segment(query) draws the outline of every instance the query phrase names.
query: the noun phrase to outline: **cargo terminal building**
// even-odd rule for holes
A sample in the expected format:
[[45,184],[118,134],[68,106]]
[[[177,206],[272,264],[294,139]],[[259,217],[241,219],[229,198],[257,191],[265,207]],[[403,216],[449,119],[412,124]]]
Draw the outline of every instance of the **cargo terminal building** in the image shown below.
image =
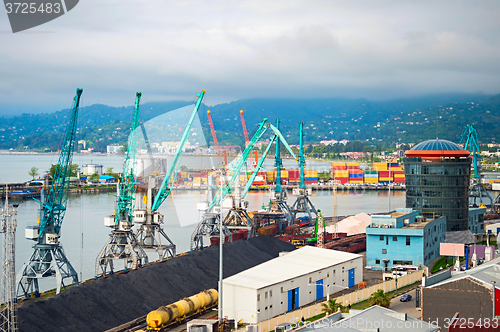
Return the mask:
[[361,255],[310,246],[305,246],[223,280],[223,314],[229,318],[238,321],[242,318],[245,323],[255,324],[268,319],[303,306],[349,287],[353,287],[363,280],[363,259]]

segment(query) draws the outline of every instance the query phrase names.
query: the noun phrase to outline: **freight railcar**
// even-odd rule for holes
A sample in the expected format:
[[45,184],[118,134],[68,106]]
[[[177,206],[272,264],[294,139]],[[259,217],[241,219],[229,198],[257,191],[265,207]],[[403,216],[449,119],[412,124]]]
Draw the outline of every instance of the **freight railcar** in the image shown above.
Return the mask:
[[172,304],[165,306],[163,306],[149,313],[146,318],[147,328],[148,331],[159,331],[175,322],[179,322],[189,317],[205,311],[205,310],[214,306],[218,303],[218,292],[214,288],[209,290],[206,290],[190,297],[182,299]]

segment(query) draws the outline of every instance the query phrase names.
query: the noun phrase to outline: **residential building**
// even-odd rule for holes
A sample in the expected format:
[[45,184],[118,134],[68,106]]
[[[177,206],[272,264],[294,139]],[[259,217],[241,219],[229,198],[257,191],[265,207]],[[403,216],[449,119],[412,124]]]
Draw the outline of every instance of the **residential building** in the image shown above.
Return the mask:
[[446,233],[446,218],[437,215],[435,219],[422,216],[420,212],[412,209],[397,209],[385,215],[372,215],[370,225],[366,228],[367,242],[366,261],[367,259],[367,269],[376,270],[389,270],[395,265],[426,265],[439,256],[440,243],[445,241]]

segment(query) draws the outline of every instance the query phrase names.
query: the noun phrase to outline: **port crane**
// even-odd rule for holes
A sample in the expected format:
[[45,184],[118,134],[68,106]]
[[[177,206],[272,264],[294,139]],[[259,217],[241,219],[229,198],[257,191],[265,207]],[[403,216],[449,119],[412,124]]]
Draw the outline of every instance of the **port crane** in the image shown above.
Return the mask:
[[317,215],[316,209],[308,197],[311,196],[312,192],[311,188],[306,188],[304,174],[305,163],[305,159],[303,147],[303,122],[300,122],[299,127],[299,158],[300,178],[300,182],[299,187],[293,189],[293,195],[297,197],[295,202],[290,208],[292,220],[295,220],[297,213],[304,213],[308,215],[310,221],[314,220],[312,214]]
[[182,136],[172,161],[162,181],[159,189],[157,189],[157,177],[149,176],[147,196],[142,197],[142,201],[146,203],[146,209],[135,210],[134,223],[139,225],[136,235],[140,246],[145,250],[157,252],[160,260],[176,256],[176,247],[161,226],[163,222],[164,217],[158,210],[162,204],[169,195],[171,191],[183,152],[191,130],[192,125],[197,115],[206,91],[202,90],[197,96],[197,101]]
[[472,154],[474,171],[474,176],[471,182],[469,192],[469,196],[473,201],[473,206],[479,206],[478,203],[484,205],[483,199],[488,198],[490,202],[490,206],[492,206],[493,200],[491,196],[484,187],[481,182],[481,167],[480,162],[482,161],[482,157],[480,155],[480,151],[477,136],[477,132],[475,128],[474,129],[474,123],[471,125],[467,125],[461,137],[459,144],[464,143],[464,148]]
[[227,165],[227,156],[226,151],[221,151],[216,135],[212,119],[210,110],[207,110],[207,115],[210,127],[216,153],[218,157],[219,164],[223,166]]
[[60,293],[61,288],[66,289],[65,279],[70,279],[72,285],[78,286],[78,275],[67,258],[59,241],[61,228],[66,209],[71,171],[72,160],[76,133],[78,112],[80,100],[83,90],[79,88],[76,93],[68,124],[59,157],[48,193],[41,198],[39,222],[36,226],[27,227],[25,233],[27,238],[35,241],[33,253],[28,261],[22,268],[17,277],[18,281],[17,297],[28,297],[32,294],[36,297],[40,296],[39,289],[39,280],[55,278],[56,282],[56,294]]
[[[246,124],[243,113],[243,110],[240,110],[240,116],[242,124],[243,131],[245,140],[245,146],[249,144],[249,138],[247,130]],[[257,164],[259,159],[257,150],[255,150],[253,151],[254,155],[254,161],[253,159],[252,164],[255,168]]]
[[[257,130],[243,152],[241,156],[225,168],[225,173],[224,177],[227,178],[223,186],[222,190],[213,193],[213,198],[210,204],[206,203],[200,203],[198,209],[202,214],[202,219],[194,231],[191,237],[191,250],[203,248],[203,237],[218,234],[219,228],[220,215],[216,209],[220,202],[223,202],[232,191],[236,184],[239,180],[240,172],[255,144],[267,130],[270,126],[265,126],[267,119],[264,119],[259,125]],[[223,231],[230,236],[232,236],[227,228]],[[244,218],[248,218],[247,214]]]
[[122,178],[118,188],[117,206],[114,214],[109,216],[104,219],[104,224],[112,229],[107,242],[102,249],[96,259],[95,271],[95,275],[106,275],[107,272],[114,273],[114,260],[123,260],[125,269],[134,269],[148,263],[148,256],[139,244],[132,229],[133,225],[133,217],[136,188],[136,181],[135,166],[138,150],[138,140],[140,123],[139,118],[140,99],[143,93],[137,91],[131,130],[128,140],[128,145],[123,170]]
[[[281,170],[284,169],[282,161],[280,154],[280,141],[287,148],[295,160],[298,160],[292,150],[287,143],[283,136],[280,133],[276,139],[276,149],[275,164],[274,164],[276,171],[276,184],[274,189],[271,193],[271,197],[270,204],[268,210],[271,211],[280,212],[284,213],[287,221],[287,225],[291,225],[294,221],[292,212],[287,202],[287,194],[286,190],[283,190],[281,182]],[[275,128],[279,133],[279,119],[277,119],[277,124]]]

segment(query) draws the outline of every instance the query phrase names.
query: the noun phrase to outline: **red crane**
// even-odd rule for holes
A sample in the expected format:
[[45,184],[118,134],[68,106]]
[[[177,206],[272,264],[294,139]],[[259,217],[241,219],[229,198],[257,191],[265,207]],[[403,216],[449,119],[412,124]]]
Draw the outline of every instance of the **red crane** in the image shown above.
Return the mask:
[[216,152],[217,155],[220,163],[224,165],[227,164],[227,158],[225,154],[224,152],[224,157],[225,161],[223,163],[223,160],[221,158],[221,152],[216,135],[213,123],[210,110],[207,110],[207,114],[210,126]]
[[[243,114],[243,110],[240,110],[240,115],[243,129],[245,140],[245,147],[249,142],[249,138],[245,122]],[[254,153],[255,160],[252,163],[255,168],[258,163],[258,151],[255,150]]]

